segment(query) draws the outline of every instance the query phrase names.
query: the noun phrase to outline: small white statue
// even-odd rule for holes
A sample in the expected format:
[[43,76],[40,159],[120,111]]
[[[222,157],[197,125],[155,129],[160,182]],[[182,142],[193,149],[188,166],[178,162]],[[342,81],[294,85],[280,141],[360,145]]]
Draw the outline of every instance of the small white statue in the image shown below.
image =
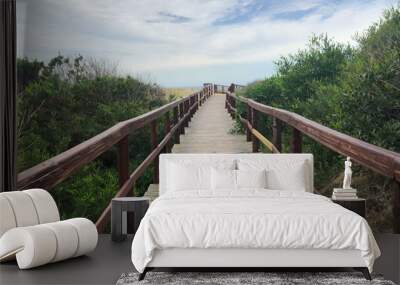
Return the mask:
[[350,157],[347,157],[347,158],[345,162],[344,181],[343,179],[343,189],[352,189],[351,185],[352,175],[352,168],[351,170],[352,162],[350,161]]

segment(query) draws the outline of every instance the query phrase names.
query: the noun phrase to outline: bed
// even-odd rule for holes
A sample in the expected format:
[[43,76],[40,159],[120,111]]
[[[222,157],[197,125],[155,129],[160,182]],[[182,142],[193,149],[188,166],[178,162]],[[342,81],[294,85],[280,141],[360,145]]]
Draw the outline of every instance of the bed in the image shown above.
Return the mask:
[[313,193],[313,156],[309,154],[162,154],[160,158],[160,196],[152,204],[141,222],[132,244],[132,261],[135,267],[141,274],[139,279],[143,279],[149,269],[160,267],[234,267],[238,268],[271,267],[351,267],[361,270],[366,278],[370,280],[374,261],[381,254],[368,224],[364,218],[334,203],[328,198]]

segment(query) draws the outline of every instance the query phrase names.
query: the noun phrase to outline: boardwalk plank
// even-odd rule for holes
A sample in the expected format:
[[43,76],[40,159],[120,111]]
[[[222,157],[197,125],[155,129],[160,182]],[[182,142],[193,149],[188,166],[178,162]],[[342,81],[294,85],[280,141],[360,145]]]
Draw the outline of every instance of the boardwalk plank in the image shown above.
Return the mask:
[[[225,109],[225,94],[215,94],[208,99],[195,114],[190,122],[189,127],[185,129],[185,135],[181,135],[180,140],[181,144],[175,144],[172,149],[172,153],[252,153],[252,143],[246,141],[246,135],[231,134],[230,131],[234,126],[234,122]],[[152,200],[158,197],[158,184],[151,184],[144,195]]]

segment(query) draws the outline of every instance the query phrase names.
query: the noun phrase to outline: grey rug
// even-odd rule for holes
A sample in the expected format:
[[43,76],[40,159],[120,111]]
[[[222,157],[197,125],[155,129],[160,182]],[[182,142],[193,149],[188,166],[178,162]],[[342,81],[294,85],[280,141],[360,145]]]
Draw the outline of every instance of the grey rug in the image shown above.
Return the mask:
[[225,272],[148,272],[144,280],[138,282],[138,273],[133,273],[123,274],[117,282],[117,285],[137,285],[155,284],[159,285],[168,284],[176,285],[191,284],[211,284],[215,285],[222,284],[222,285],[243,284],[281,284],[285,285],[300,284],[326,284],[330,285],[363,284],[396,285],[391,281],[385,280],[380,276],[373,275],[373,281],[366,280],[360,272],[320,272],[316,273],[310,272]]

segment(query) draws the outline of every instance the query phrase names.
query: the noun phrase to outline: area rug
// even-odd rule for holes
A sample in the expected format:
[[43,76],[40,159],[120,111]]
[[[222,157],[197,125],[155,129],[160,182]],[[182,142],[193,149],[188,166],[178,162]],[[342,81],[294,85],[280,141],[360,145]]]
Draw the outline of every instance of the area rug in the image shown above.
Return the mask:
[[309,284],[344,285],[357,284],[396,285],[392,281],[384,280],[381,276],[373,275],[373,281],[366,280],[360,272],[320,272],[316,273],[310,272],[224,272],[148,272],[144,280],[138,282],[138,273],[134,273],[122,274],[116,284],[119,285],[140,285],[153,284],[162,285],[167,284],[176,285],[193,284],[234,285],[259,284],[276,285]]

